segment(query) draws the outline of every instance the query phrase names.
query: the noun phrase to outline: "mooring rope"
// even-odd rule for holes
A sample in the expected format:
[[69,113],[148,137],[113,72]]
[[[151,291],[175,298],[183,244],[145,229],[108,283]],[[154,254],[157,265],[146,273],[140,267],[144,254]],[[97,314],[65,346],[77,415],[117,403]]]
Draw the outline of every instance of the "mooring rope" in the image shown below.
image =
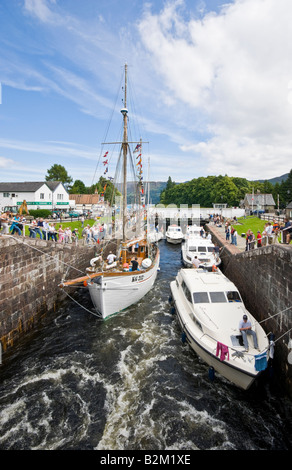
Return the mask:
[[63,289],[61,290],[73,301],[79,306],[83,309],[95,316],[100,320],[102,320],[102,319],[101,315],[95,313],[85,307],[78,302]]
[[34,246],[32,246],[21,239],[14,237],[11,235],[9,235],[9,238],[11,238],[17,241],[18,242],[23,244],[41,253],[46,256],[50,257],[51,258],[55,261],[57,261],[61,263],[74,270],[78,271],[78,272],[83,274],[84,275],[88,275],[85,272],[61,260],[56,256],[51,255],[39,249]]
[[291,306],[289,307],[288,307],[281,311],[275,314],[260,321],[259,323],[261,323],[270,319],[278,315],[283,313],[288,310],[292,308],[292,306]]

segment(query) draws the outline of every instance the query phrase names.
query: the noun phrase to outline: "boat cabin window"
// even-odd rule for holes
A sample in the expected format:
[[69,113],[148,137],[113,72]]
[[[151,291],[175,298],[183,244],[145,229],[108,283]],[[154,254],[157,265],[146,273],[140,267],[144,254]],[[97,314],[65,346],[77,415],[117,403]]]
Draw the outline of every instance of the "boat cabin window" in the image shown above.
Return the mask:
[[211,246],[207,248],[208,250],[208,252],[213,252],[214,251],[214,247]]
[[195,292],[194,291],[193,296],[194,303],[209,303],[210,301],[207,292]]
[[226,291],[227,298],[229,302],[241,302],[241,299],[239,293],[236,291],[228,291],[227,293]]
[[198,246],[198,251],[201,252],[206,252],[207,251],[206,246]]
[[197,250],[196,246],[189,246],[189,251],[196,252]]
[[184,281],[182,283],[182,289],[185,295],[186,299],[190,302],[192,302],[192,299],[191,294],[189,290]]
[[212,304],[213,303],[226,303],[227,301],[225,294],[225,292],[210,292],[210,296]]

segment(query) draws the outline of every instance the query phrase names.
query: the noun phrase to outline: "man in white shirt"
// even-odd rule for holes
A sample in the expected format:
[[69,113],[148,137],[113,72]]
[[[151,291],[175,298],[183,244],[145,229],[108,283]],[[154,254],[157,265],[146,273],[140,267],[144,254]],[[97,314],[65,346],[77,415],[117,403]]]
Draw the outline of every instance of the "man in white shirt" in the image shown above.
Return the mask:
[[197,257],[198,256],[194,256],[192,260],[192,264],[194,268],[199,268],[199,267],[201,263]]
[[258,349],[258,345],[256,333],[252,329],[251,323],[248,319],[247,315],[243,315],[243,319],[240,321],[239,325],[239,329],[242,335],[244,346],[246,351],[248,351],[248,345],[247,334],[251,334],[253,336],[254,346],[255,349]]
[[114,255],[110,250],[110,252],[107,258],[107,262],[108,264],[112,264],[115,260],[116,259],[116,255]]

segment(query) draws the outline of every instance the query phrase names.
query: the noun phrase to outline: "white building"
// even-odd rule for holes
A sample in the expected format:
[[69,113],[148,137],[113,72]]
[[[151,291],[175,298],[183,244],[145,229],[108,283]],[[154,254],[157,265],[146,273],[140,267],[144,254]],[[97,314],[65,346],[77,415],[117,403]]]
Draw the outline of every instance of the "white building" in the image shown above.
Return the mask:
[[0,210],[3,211],[7,208],[7,210],[13,210],[15,213],[25,200],[26,202],[28,210],[37,209],[47,209],[51,210],[55,209],[64,211],[70,209],[69,194],[62,182],[54,181],[48,181],[46,182],[24,182],[0,183]]

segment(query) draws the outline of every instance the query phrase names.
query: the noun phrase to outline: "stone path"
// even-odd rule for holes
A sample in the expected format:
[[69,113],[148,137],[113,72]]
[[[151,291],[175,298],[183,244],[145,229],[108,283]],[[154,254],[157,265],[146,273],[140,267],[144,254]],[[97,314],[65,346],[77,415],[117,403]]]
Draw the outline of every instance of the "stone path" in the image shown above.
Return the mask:
[[230,240],[226,241],[225,231],[225,227],[224,226],[220,227],[217,226],[212,223],[208,223],[208,228],[212,234],[213,232],[220,242],[220,244],[227,247],[230,252],[235,254],[240,252],[245,251],[246,246],[246,242],[245,237],[241,237],[239,234],[237,237],[237,244],[236,246],[231,244]]

